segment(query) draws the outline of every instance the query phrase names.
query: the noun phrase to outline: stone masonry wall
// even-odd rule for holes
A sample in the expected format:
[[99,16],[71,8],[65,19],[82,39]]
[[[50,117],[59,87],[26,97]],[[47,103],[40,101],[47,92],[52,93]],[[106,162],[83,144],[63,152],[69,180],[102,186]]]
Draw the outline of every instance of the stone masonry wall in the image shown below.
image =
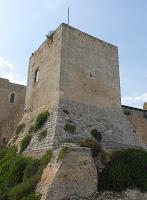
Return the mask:
[[[30,127],[34,122],[38,114],[42,112],[47,111],[49,112],[49,116],[47,121],[43,126],[43,127],[33,134],[33,137],[28,147],[24,152],[24,155],[29,156],[36,157],[40,157],[49,149],[55,148],[54,147],[54,141],[56,140],[55,135],[56,124],[58,111],[58,105],[57,103],[53,105],[49,107],[50,106],[45,106],[40,109],[36,110],[38,111],[33,113],[29,116],[30,120],[29,118],[29,121],[24,119],[29,117],[25,115],[25,117],[23,120],[27,125],[27,127],[24,133],[24,134],[28,133],[28,130]],[[44,138],[40,141],[38,137],[43,131],[47,131],[47,134],[45,138]]]
[[[117,47],[102,41],[91,36],[65,24],[61,24],[54,34],[47,39],[31,57],[29,65],[27,92],[26,97],[25,114],[24,118],[27,118],[30,114],[32,121],[36,118],[38,113],[41,112],[43,107],[46,106],[50,111],[52,118],[49,117],[48,122],[41,128],[40,132],[47,128],[47,137],[43,141],[39,142],[37,138],[39,133],[36,133],[30,143],[25,153],[29,154],[34,152],[34,156],[39,152],[43,152],[49,148],[55,148],[64,143],[65,142],[74,142],[78,143],[82,138],[91,137],[91,130],[95,128],[103,135],[102,143],[105,148],[123,148],[135,146],[140,147],[145,147],[140,138],[134,133],[131,125],[124,114],[123,115],[120,99],[120,93],[119,72]],[[73,123],[75,125],[76,129],[75,133],[67,133],[64,128],[67,122]],[[39,72],[39,77],[37,82],[35,82],[35,73],[37,69]],[[67,114],[62,110],[68,110],[69,114]],[[29,126],[30,122],[26,125]]]
[[41,181],[38,185],[37,190],[40,194],[42,194],[41,200],[57,200],[70,199],[71,196],[89,197],[97,191],[98,178],[97,177],[97,171],[90,150],[86,148],[82,148],[75,146],[70,147],[69,145],[68,150],[62,159],[59,160],[58,158],[60,150],[62,147],[54,152],[54,155],[52,160],[44,170],[42,176]]
[[101,107],[106,107],[112,109],[121,109],[120,94],[119,70],[118,57],[118,52],[117,47],[93,37],[74,28],[63,23],[62,28],[62,47],[61,51],[60,82],[60,97],[70,99],[76,102],[80,102]]
[[135,108],[126,106],[122,106],[124,113],[125,114],[127,119],[129,120],[132,125],[133,131],[141,137],[142,137],[144,142],[147,143],[147,111],[145,110]]
[[[9,80],[1,78],[0,79],[0,145],[3,143],[7,142],[8,140],[12,135],[14,130],[21,119],[24,113],[25,96],[26,88],[25,86],[13,83],[10,83]],[[14,102],[10,102],[11,96],[11,94],[14,94]]]
[[[32,112],[40,108],[45,105],[49,106],[57,102],[58,101],[59,95],[59,90],[60,70],[61,48],[61,27],[59,27],[57,31],[49,38],[34,52],[30,58],[28,74],[26,97],[25,107],[26,113]],[[38,81],[36,83],[35,80],[35,73],[37,69],[39,73]]]
[[[94,106],[86,105],[88,104],[78,103],[70,100],[64,99],[60,99],[59,104],[58,118],[56,130],[56,143],[58,140],[58,144],[61,144],[65,142],[72,142],[77,143],[82,139],[87,137],[91,137],[91,130],[96,129],[103,135],[102,144],[105,148],[126,148],[134,146],[135,147],[145,147],[142,141],[138,136],[136,133],[134,133],[131,125],[122,111]],[[76,127],[76,131],[73,133],[64,130],[66,123],[70,123],[74,125]]]

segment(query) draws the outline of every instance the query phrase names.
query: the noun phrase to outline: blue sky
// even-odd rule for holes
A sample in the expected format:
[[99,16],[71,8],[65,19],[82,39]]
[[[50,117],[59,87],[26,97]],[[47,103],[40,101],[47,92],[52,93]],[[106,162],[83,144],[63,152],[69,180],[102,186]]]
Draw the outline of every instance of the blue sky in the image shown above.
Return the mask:
[[122,103],[131,106],[142,107],[143,102],[147,100],[147,0],[52,0],[0,0],[0,76],[8,78],[13,82],[21,83],[25,83],[27,78],[27,72],[29,57],[34,50],[45,40],[45,36],[48,32],[48,31],[56,29],[62,22],[67,22],[67,7],[70,6],[70,24],[75,27],[94,36],[118,46],[119,50],[120,75],[121,83]]

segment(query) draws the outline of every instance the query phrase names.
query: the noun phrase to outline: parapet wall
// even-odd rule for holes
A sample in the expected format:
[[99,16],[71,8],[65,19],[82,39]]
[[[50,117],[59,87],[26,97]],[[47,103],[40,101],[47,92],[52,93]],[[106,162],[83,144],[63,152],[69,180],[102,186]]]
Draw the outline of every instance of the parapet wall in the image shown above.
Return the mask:
[[127,119],[131,122],[133,130],[133,131],[143,138],[143,140],[146,144],[147,142],[147,110],[144,110],[140,109],[127,106],[122,106],[122,108]]

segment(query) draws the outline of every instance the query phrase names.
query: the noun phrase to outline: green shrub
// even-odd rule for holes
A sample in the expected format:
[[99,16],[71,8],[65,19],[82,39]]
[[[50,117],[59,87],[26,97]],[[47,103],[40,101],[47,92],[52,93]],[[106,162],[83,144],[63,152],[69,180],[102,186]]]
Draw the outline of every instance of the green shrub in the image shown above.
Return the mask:
[[36,119],[35,124],[35,131],[36,131],[42,127],[47,120],[49,116],[49,112],[47,111],[44,112],[39,114]]
[[43,138],[44,139],[47,135],[47,129],[39,133],[38,138],[40,142]]
[[31,125],[28,131],[29,134],[31,134],[35,132],[35,124],[34,124],[32,125]]
[[99,182],[98,189],[102,191],[106,191],[106,190],[119,192],[123,191],[127,189],[135,189],[135,188],[139,189],[144,192],[145,191],[147,191],[147,152],[146,152],[142,150],[131,149],[127,149],[129,150],[118,151],[113,154],[110,162],[108,162],[106,166],[103,170],[101,174],[100,172],[98,176],[99,178]]
[[67,147],[63,147],[60,151],[58,156],[58,160],[59,160],[63,159],[68,152],[69,152],[69,148]]
[[21,153],[26,149],[30,142],[32,138],[32,135],[31,134],[27,134],[22,140],[20,146],[20,153]]
[[37,176],[41,176],[42,172],[45,167],[51,160],[53,156],[53,151],[52,150],[48,150],[42,157],[40,160],[40,166],[37,173]]
[[16,134],[18,135],[25,127],[25,123],[21,123],[23,124],[18,125],[16,129]]
[[63,111],[65,114],[69,114],[69,111],[65,109],[63,109]]
[[31,194],[30,194],[22,198],[21,200],[40,200],[41,197],[39,196],[41,195],[37,195],[33,193]]
[[41,163],[44,167],[45,166],[50,162],[53,155],[53,151],[52,150],[48,150],[46,153],[46,154],[43,155],[41,159]]
[[91,149],[92,155],[94,157],[98,156],[99,152],[101,152],[102,151],[101,146],[97,141],[89,138],[88,138],[81,140],[79,143],[79,145],[82,147],[86,147]]
[[77,130],[76,129],[75,125],[69,122],[67,123],[66,124],[64,128],[65,131],[67,132],[67,131],[71,133],[73,133]]
[[16,149],[15,148],[11,148],[9,149],[5,148],[5,149],[0,150],[0,200],[39,200],[40,198],[41,197],[35,195],[35,191],[37,183],[40,180],[42,173],[43,170],[51,159],[53,153],[50,149],[41,159],[36,159],[26,158],[21,155],[16,153]]
[[33,176],[37,173],[38,169],[40,166],[40,160],[38,159],[34,160],[30,158],[30,159],[24,171],[24,175],[23,178],[27,180],[29,178]]
[[91,129],[91,133],[94,138],[98,141],[100,142],[102,140],[102,136],[100,132],[97,131],[97,129],[93,129],[92,131]]
[[32,192],[35,188],[36,186],[36,182],[33,180],[28,180],[24,182],[23,182],[20,184],[19,184],[12,188],[8,194],[8,199],[19,200],[26,195],[27,195]]

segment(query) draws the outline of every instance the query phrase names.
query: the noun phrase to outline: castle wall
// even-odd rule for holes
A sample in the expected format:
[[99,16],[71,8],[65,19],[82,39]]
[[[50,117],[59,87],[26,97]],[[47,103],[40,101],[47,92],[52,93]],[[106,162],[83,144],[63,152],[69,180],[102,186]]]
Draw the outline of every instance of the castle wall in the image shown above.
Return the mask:
[[[39,151],[42,155],[47,149],[52,148],[54,141],[54,136],[57,116],[58,110],[59,92],[60,74],[60,70],[61,48],[61,40],[62,34],[60,26],[53,35],[49,36],[45,42],[34,52],[30,58],[28,76],[25,106],[25,114],[23,120],[29,128],[36,118],[38,114],[47,110],[49,111],[50,115],[47,122],[35,135],[32,139],[26,153],[26,156],[28,151],[32,155]],[[39,133],[44,130],[47,130],[47,137],[41,141],[38,140]],[[39,81],[35,82],[35,73],[37,69],[39,72],[38,80]]]
[[142,137],[145,143],[147,143],[147,111],[145,110],[135,108],[126,106],[122,106],[124,113],[129,121],[131,122],[133,129],[133,131],[137,133],[138,135]]
[[23,115],[24,111],[25,97],[26,88],[25,86],[13,83],[10,83],[9,80],[1,78],[0,79],[0,144],[1,144],[9,139],[12,135],[12,134]]
[[[61,31],[59,26],[59,29],[48,39],[40,46],[38,50],[34,52],[30,58],[28,74],[27,90],[26,95],[26,99],[25,108],[27,113],[32,112],[36,110],[41,108],[44,105],[51,105],[51,106],[58,100],[59,96],[59,89],[60,69],[60,65],[61,43]],[[35,82],[35,75],[37,69],[39,71],[39,75],[38,80],[39,81]]]
[[[56,130],[56,135],[55,146],[59,145],[65,142],[71,142],[78,143],[82,138],[92,137],[91,130],[95,129],[103,135],[102,143],[105,148],[123,148],[142,145],[141,141],[135,133],[134,135],[131,123],[127,120],[122,111],[120,99],[120,92],[119,75],[118,56],[117,47],[90,36],[78,30],[63,24],[62,29],[62,41],[60,83],[60,89],[59,108],[57,125]],[[72,124],[76,129],[74,133],[65,130],[66,124]]]
[[[91,132],[92,129],[96,129],[103,135],[102,143],[105,148],[116,148],[139,147],[144,147],[144,145],[139,137],[133,131],[131,124],[122,112],[120,97],[120,91],[119,72],[117,47],[102,41],[69,26],[65,24],[61,24],[54,34],[47,39],[31,57],[29,65],[27,92],[26,97],[25,114],[24,119],[30,118],[27,124],[28,130],[26,128],[25,132],[27,133],[32,122],[33,123],[39,113],[43,111],[48,110],[50,114],[48,120],[43,127],[35,133],[28,147],[24,153],[27,155],[38,155],[50,148],[56,148],[66,142],[79,143],[80,139],[92,137]],[[65,130],[67,123],[72,124],[76,129],[73,134]],[[47,128],[47,136],[41,141],[38,140],[38,134]],[[36,75],[38,71],[40,75]]]
[[119,73],[118,54],[117,47],[93,37],[67,25],[63,24],[62,29],[62,50],[61,55],[60,92],[60,97],[70,99],[74,101],[107,108],[120,109],[121,105],[120,98],[120,90]]

